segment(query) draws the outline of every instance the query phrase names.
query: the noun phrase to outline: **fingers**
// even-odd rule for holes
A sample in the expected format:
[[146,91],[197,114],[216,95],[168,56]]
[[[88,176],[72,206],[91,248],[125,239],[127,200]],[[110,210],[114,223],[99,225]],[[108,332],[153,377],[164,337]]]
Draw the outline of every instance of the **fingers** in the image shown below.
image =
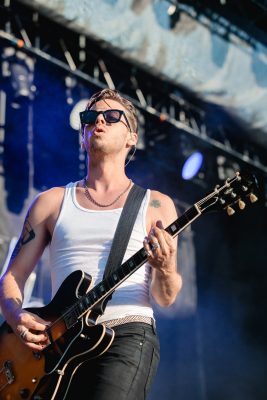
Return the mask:
[[144,247],[148,254],[150,258],[167,257],[175,252],[175,248],[174,243],[172,238],[165,230],[161,221],[157,221],[156,226],[152,228],[148,235],[144,241]]
[[144,245],[144,247],[149,257],[153,257],[153,254],[160,249],[160,245],[157,239],[150,233],[148,237],[145,238],[143,243]]
[[24,340],[28,331],[28,329],[25,329],[21,331],[20,334],[19,333],[21,339]]
[[49,341],[48,337],[46,333],[47,328],[50,324],[50,322],[44,320],[35,314],[29,312],[23,309],[17,316],[17,323],[16,330],[21,340],[30,347],[35,350],[41,350],[47,345]]
[[30,347],[37,350],[42,350],[48,343],[48,337],[45,333],[37,334],[39,333],[34,333],[29,330],[25,328],[20,334],[20,337],[24,343],[28,345]]

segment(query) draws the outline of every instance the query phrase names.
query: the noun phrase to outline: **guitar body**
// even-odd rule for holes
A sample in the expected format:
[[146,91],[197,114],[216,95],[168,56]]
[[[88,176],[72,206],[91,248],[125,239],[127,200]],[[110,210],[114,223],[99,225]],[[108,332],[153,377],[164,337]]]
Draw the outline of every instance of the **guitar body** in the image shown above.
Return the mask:
[[[75,271],[66,278],[50,303],[44,307],[26,309],[53,323],[49,331],[50,343],[42,352],[35,352],[28,348],[17,335],[16,336],[5,321],[0,328],[0,400],[16,400],[20,399],[45,400],[64,399],[75,373],[80,365],[86,360],[97,357],[105,352],[111,344],[114,338],[114,331],[101,324],[97,325],[96,320],[98,315],[91,311],[81,318],[70,321],[70,312],[65,316],[69,319],[64,320],[65,310],[77,303],[77,299],[88,291],[91,284],[91,277],[81,271]],[[75,308],[72,313],[75,315]]]

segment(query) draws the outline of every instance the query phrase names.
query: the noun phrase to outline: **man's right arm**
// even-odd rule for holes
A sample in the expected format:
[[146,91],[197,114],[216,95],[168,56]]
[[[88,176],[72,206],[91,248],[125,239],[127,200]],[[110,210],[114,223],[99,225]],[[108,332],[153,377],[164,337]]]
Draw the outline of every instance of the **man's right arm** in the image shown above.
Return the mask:
[[[24,289],[27,279],[35,267],[50,239],[51,232],[49,230],[53,213],[55,214],[55,209],[54,205],[58,202],[52,201],[58,198],[57,194],[59,187],[40,194],[35,198],[28,211],[20,237],[14,250],[7,269],[0,281],[0,305],[3,315],[15,333],[20,334],[24,329],[42,331],[45,329],[45,321],[38,317],[22,310]],[[31,346],[37,349],[37,347]]]

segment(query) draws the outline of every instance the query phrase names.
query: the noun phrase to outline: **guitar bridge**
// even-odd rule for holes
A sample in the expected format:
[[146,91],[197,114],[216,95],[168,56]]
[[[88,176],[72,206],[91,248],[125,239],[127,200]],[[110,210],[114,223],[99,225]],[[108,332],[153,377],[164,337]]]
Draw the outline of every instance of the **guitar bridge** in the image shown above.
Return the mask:
[[14,374],[13,373],[11,360],[10,362],[9,360],[4,362],[4,368],[5,374],[8,384],[10,384],[14,382],[15,378]]

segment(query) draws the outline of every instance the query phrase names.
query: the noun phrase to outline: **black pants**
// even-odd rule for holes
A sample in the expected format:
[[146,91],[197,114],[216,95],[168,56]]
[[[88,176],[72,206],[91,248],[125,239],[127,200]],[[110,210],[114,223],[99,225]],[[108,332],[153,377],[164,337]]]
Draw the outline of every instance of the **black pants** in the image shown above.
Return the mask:
[[76,372],[65,400],[145,400],[148,394],[158,367],[159,359],[159,341],[154,327],[144,323],[134,322],[118,326],[113,328],[115,332],[115,337],[109,349],[101,356],[83,363]]

